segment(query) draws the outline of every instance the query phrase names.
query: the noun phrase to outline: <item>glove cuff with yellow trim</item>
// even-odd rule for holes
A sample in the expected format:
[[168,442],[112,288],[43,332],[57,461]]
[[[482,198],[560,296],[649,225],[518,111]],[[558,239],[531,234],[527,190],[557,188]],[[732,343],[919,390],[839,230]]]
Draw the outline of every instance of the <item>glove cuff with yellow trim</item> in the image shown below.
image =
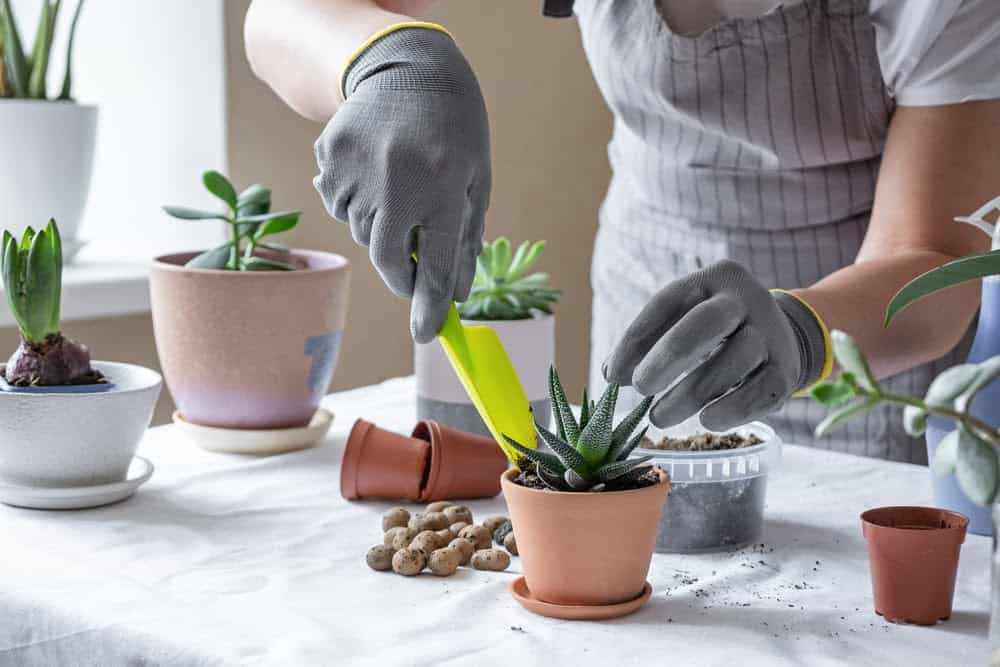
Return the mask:
[[478,92],[478,84],[472,71],[451,35],[445,28],[437,24],[422,22],[407,22],[390,26],[377,33],[363,43],[348,62],[341,79],[341,92],[345,100],[362,85],[371,85],[384,90],[414,90],[453,93]]
[[801,361],[801,367],[796,395],[804,393],[817,383],[825,379],[831,373],[833,358],[829,332],[823,320],[812,307],[799,297],[783,290],[771,290],[772,294],[780,309],[787,318],[798,342]]

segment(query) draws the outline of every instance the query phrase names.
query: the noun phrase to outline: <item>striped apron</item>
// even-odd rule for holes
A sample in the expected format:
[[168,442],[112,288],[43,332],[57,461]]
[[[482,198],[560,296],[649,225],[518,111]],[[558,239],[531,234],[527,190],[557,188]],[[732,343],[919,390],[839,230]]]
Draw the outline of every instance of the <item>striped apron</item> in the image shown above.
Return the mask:
[[[613,175],[601,212],[592,265],[593,300],[591,387],[603,387],[600,369],[624,329],[655,292],[673,280],[726,257],[742,263],[767,287],[804,287],[853,262],[864,237],[872,207],[882,151],[894,105],[883,82],[867,0],[806,0],[751,19],[728,19],[696,37],[673,34],[660,15],[656,0],[576,0],[575,6],[584,46],[599,87],[616,117],[609,152]],[[826,411],[810,399],[793,399],[766,420],[789,442],[894,460],[927,463],[925,444],[902,431],[900,413],[880,408],[827,438],[814,439],[813,430]],[[935,362],[889,378],[885,383],[893,392],[922,394],[936,373],[965,357],[963,348]],[[568,13],[569,0],[548,0],[546,14]],[[624,400],[633,403],[638,399],[632,391]]]

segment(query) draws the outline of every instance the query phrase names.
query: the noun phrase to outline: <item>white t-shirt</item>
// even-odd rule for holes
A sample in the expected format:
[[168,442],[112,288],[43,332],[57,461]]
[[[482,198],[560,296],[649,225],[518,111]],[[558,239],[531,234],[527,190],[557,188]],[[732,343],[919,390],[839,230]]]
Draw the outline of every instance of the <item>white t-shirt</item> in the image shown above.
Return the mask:
[[[906,106],[938,105],[985,99],[1000,98],[1000,0],[870,0],[869,12],[876,31],[876,42],[884,81],[898,104]],[[699,34],[725,18],[734,17],[748,18],[761,15],[781,5],[797,4],[778,0],[658,0],[665,19],[673,31],[682,34]]]

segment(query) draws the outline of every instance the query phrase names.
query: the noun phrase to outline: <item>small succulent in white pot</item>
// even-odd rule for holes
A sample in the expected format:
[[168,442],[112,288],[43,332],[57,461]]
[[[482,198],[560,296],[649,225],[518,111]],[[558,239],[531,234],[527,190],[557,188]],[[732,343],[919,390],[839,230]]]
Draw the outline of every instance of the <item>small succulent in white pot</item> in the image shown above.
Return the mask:
[[36,487],[77,487],[113,483],[124,479],[138,444],[150,422],[162,383],[158,372],[131,364],[91,361],[86,347],[62,335],[60,324],[60,304],[62,257],[61,239],[54,220],[37,233],[29,226],[19,241],[5,231],[2,271],[5,292],[22,340],[0,375],[4,379],[0,393],[0,481]]
[[[59,89],[50,91],[46,83],[54,40],[66,4],[60,0],[41,0],[37,26],[32,43],[24,40],[10,0],[0,0],[0,142],[6,155],[18,156],[0,163],[0,220],[44,220],[51,216],[61,222],[64,240],[64,259],[69,262],[82,244],[76,237],[89,190],[97,127],[98,107],[76,103],[73,97],[73,77],[72,58],[76,32],[84,1],[78,0],[71,16],[66,15],[63,23],[68,31],[65,71]],[[60,184],[58,188],[50,187],[53,182]],[[23,227],[16,230],[19,236]]]
[[[548,396],[548,378],[545,371],[555,363],[555,318],[551,309],[560,297],[560,290],[550,287],[548,274],[533,271],[545,245],[545,241],[523,242],[514,250],[507,238],[501,237],[492,242],[485,242],[478,258],[475,276],[469,298],[456,306],[463,322],[491,327],[498,335],[522,383],[537,421],[549,425],[552,410]],[[452,369],[439,343],[415,344],[415,371],[417,383],[417,412],[420,419],[431,419],[465,431],[486,435],[490,434]]]

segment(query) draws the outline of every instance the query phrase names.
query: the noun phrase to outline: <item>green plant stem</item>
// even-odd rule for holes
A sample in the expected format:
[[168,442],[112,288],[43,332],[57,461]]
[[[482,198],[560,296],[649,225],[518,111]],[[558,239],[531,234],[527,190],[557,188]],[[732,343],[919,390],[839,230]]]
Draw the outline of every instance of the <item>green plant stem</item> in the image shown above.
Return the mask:
[[233,247],[230,253],[230,258],[227,264],[227,268],[231,270],[239,270],[239,257],[241,236],[239,230],[239,226],[235,221],[238,214],[233,209],[232,216],[228,221],[231,226]]
[[907,396],[883,393],[869,392],[859,387],[858,394],[867,397],[871,397],[892,403],[916,407],[930,414],[950,418],[963,425],[971,431],[975,432],[983,439],[987,441],[995,448],[1000,450],[1000,429],[996,429],[972,415],[948,408],[929,405],[918,399]]

